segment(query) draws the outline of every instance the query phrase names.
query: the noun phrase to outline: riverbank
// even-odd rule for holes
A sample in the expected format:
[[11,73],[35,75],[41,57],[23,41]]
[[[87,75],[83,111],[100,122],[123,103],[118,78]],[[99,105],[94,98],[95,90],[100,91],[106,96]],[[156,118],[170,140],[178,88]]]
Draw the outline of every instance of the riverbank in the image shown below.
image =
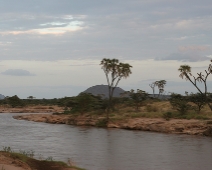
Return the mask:
[[0,169],[3,170],[43,170],[84,170],[76,167],[71,167],[66,164],[62,162],[53,161],[39,160],[38,160],[28,157],[25,155],[18,153],[10,152],[6,152],[0,151]]
[[64,107],[60,107],[55,105],[52,106],[48,105],[50,106],[37,105],[33,106],[17,107],[14,108],[10,107],[2,106],[1,104],[0,109],[0,113],[51,113],[55,112],[60,113],[64,112]]
[[123,120],[115,120],[111,119],[111,120],[108,124],[104,124],[105,118],[103,117],[95,117],[95,118],[88,115],[81,116],[65,115],[40,114],[31,114],[29,115],[25,115],[13,116],[14,119],[21,120],[25,120],[29,121],[49,123],[56,124],[62,124],[82,126],[89,126],[104,127],[104,125],[108,128],[118,128],[132,130],[137,130],[157,132],[165,133],[182,134],[195,135],[208,136],[212,136],[212,120],[205,120],[189,119],[191,120],[183,119],[171,119],[168,121],[162,118],[131,118]]

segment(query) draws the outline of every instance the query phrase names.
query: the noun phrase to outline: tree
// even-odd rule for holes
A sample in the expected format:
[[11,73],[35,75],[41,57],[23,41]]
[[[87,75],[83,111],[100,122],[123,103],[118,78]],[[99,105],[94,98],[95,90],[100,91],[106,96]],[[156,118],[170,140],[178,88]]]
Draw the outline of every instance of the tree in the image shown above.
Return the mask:
[[180,94],[178,94],[172,93],[170,99],[169,98],[170,103],[174,109],[175,109],[181,113],[181,115],[185,115],[187,112],[187,111],[191,109],[192,107],[189,103],[189,101],[188,96],[183,96]]
[[131,98],[133,102],[135,107],[136,111],[139,111],[139,107],[141,106],[142,102],[146,100],[148,96],[148,94],[144,91],[139,89],[138,88],[136,93],[132,88],[131,91],[127,92],[129,93],[130,100]]
[[108,86],[108,98],[109,96],[108,105],[107,120],[109,120],[109,111],[111,110],[112,104],[112,100],[114,91],[118,84],[122,78],[127,78],[132,72],[131,73],[131,68],[132,66],[127,63],[122,63],[117,59],[109,59],[105,58],[101,61],[100,65],[101,65],[104,72],[105,73]]
[[153,97],[155,97],[155,91],[156,83],[154,82],[148,85],[152,88],[153,92]]
[[[179,69],[178,70],[181,74],[178,76],[181,77],[183,79],[185,76],[185,79],[190,81],[199,92],[201,94],[204,96],[206,101],[208,105],[212,112],[212,107],[208,99],[207,83],[207,79],[210,74],[212,74],[212,65],[210,64],[209,63],[208,70],[205,70],[206,75],[202,74],[202,72],[198,73],[197,72],[197,77],[193,76],[191,72],[191,67],[188,65],[181,65]],[[202,83],[204,83],[204,91],[203,91],[198,87],[197,82]],[[212,63],[212,60],[211,61]]]
[[80,93],[79,95],[75,97],[70,99],[70,100],[66,102],[66,107],[72,108],[71,109],[71,111],[74,112],[80,112],[81,114],[82,115],[87,112],[91,111],[95,109],[95,110],[99,109],[100,105],[99,102],[100,100],[101,99],[96,96],[91,95],[93,94],[87,93]]
[[14,108],[18,106],[19,106],[23,107],[24,105],[23,101],[16,95],[15,96],[9,97],[5,100],[7,100],[9,105]]
[[157,86],[159,90],[158,97],[164,92],[164,88],[166,84],[166,80],[158,80],[160,81],[156,81],[151,84],[148,85],[152,88],[153,92],[153,96],[155,97],[155,87]]
[[28,97],[26,98],[28,99],[35,99],[37,97],[30,96]]
[[164,92],[164,88],[166,84],[166,80],[159,80],[161,81],[156,81],[155,83],[159,90],[158,97]]
[[200,93],[196,93],[196,94],[191,93],[188,97],[189,97],[189,101],[195,104],[196,106],[198,106],[193,109],[196,110],[199,114],[201,110],[207,102],[205,96],[204,95]]

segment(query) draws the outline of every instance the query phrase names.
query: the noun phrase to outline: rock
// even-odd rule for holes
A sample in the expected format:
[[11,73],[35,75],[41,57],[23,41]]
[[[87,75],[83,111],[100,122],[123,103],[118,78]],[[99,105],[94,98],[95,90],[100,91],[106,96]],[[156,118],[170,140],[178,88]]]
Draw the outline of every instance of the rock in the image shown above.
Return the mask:
[[212,138],[212,127],[210,125],[203,133],[203,135],[207,136],[211,136]]

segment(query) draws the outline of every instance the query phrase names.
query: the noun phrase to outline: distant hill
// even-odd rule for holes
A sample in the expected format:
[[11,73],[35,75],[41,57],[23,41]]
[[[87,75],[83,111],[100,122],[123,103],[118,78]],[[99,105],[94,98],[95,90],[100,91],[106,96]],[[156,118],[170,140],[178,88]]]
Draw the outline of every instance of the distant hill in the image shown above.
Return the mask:
[[[93,86],[82,92],[85,93],[90,93],[96,96],[102,94],[105,96],[103,97],[108,97],[108,85],[95,85],[97,86]],[[116,87],[114,91],[113,97],[120,97],[120,94],[125,92],[124,90],[119,87]]]
[[153,94],[149,94],[149,97],[161,99],[162,100],[166,100],[170,99],[171,96],[169,95],[165,95],[161,94],[158,98],[158,94],[155,94],[155,97],[154,96]]
[[[106,97],[108,97],[108,85],[97,85],[93,86],[82,92],[85,93],[90,93],[96,96],[99,95],[103,94],[104,95],[103,98]],[[120,94],[125,92],[127,91],[125,91],[119,87],[116,87],[114,91],[114,93],[113,97],[120,97]],[[165,100],[166,100],[170,98],[170,95],[161,95],[158,97],[158,94],[155,94],[155,98],[160,98],[158,99]],[[149,94],[150,97],[154,97],[154,95],[153,94]]]
[[4,99],[6,97],[4,95],[0,94],[0,100]]

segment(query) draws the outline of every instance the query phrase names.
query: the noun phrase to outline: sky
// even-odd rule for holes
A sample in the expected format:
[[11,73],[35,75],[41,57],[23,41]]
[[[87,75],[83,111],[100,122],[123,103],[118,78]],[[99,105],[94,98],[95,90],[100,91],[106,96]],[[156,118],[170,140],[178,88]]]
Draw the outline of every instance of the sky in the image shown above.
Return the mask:
[[[67,96],[75,96],[93,85],[107,84],[104,73],[99,64],[103,58],[115,58],[124,63],[128,63],[133,66],[131,75],[126,79],[122,79],[118,86],[125,90],[136,89],[142,89],[152,94],[149,84],[158,80],[166,80],[165,93],[168,94],[174,92],[183,94],[185,91],[197,93],[196,89],[187,80],[179,78],[178,68],[182,65],[186,64],[191,66],[193,75],[199,72],[203,72],[208,66],[212,57],[212,0],[106,0],[35,0],[23,0],[19,1],[11,0],[0,0],[0,93],[6,96],[18,95],[21,99],[29,96],[33,96],[37,98],[59,98]],[[212,92],[212,74],[208,79],[208,90]]]

